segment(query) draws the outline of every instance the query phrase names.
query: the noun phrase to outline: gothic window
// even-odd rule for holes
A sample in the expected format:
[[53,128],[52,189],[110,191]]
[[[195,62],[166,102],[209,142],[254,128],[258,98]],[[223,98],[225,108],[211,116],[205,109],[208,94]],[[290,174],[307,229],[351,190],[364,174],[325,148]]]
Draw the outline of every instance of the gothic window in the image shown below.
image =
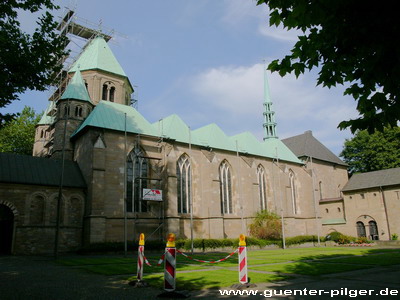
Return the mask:
[[42,129],[40,133],[40,138],[45,138],[45,131]]
[[374,221],[369,221],[369,231],[371,240],[379,240],[379,236],[378,232],[377,223]]
[[103,84],[102,91],[102,100],[107,100],[108,88],[109,87],[105,84]]
[[366,237],[366,232],[365,227],[363,222],[359,221],[356,224],[357,232],[357,236],[360,237]]
[[40,225],[44,223],[44,217],[45,201],[44,197],[40,195],[35,195],[31,201],[30,206],[30,224],[35,225]]
[[114,102],[115,92],[115,87],[111,87],[109,93],[109,101]]
[[319,184],[319,189],[320,199],[323,199],[322,192],[322,181],[320,181]]
[[147,188],[148,184],[149,165],[148,160],[145,156],[144,151],[138,147],[135,147],[127,157],[127,169],[126,200],[126,208],[128,212],[147,212],[147,206],[146,201],[142,201],[142,194],[143,188]]
[[176,168],[177,176],[177,189],[178,209],[178,213],[191,213],[191,169],[190,160],[188,156],[184,154],[179,159],[177,162],[177,170]]
[[262,210],[266,210],[267,208],[266,188],[265,171],[262,165],[259,165],[257,169],[257,175],[259,190],[260,209]]
[[220,183],[220,187],[221,209],[221,213],[224,214],[233,214],[232,199],[231,177],[231,174],[230,167],[227,161],[223,161],[220,166],[219,171]]
[[289,172],[289,177],[290,191],[291,195],[292,209],[294,214],[297,214],[297,201],[296,196],[297,198],[296,190],[295,179],[295,175],[293,171],[291,169]]

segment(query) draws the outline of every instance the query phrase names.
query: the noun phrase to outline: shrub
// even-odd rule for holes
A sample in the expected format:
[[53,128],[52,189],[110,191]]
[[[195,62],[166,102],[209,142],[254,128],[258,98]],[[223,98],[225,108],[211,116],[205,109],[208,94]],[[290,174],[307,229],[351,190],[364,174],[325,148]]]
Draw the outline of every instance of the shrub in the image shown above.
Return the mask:
[[338,242],[338,241],[343,235],[342,233],[335,231],[333,232],[332,232],[326,236],[326,240],[331,240],[337,242]]
[[398,240],[398,234],[394,233],[391,235],[391,240],[395,240],[394,241]]
[[342,234],[339,238],[337,242],[339,244],[348,244],[352,242],[355,242],[356,240],[356,238],[350,236],[344,235]]
[[281,236],[281,221],[278,215],[272,212],[267,211],[263,210],[256,213],[253,223],[249,225],[250,235],[260,239],[271,240],[278,240]]
[[366,237],[358,237],[355,242],[358,244],[366,244],[373,243]]

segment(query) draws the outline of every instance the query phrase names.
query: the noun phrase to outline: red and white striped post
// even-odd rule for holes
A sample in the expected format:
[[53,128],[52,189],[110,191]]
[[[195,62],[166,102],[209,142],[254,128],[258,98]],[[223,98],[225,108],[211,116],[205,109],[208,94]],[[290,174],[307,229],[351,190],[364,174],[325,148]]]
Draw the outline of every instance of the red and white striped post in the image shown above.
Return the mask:
[[144,247],[145,241],[144,239],[145,237],[143,233],[141,233],[139,239],[138,255],[137,266],[137,281],[142,281],[143,279],[144,260]]
[[247,284],[248,282],[247,260],[247,250],[245,238],[245,235],[241,234],[239,238],[239,282],[242,284]]
[[164,278],[164,290],[167,292],[171,292],[175,291],[176,287],[176,253],[175,238],[175,234],[171,233],[168,236],[166,247],[165,259]]

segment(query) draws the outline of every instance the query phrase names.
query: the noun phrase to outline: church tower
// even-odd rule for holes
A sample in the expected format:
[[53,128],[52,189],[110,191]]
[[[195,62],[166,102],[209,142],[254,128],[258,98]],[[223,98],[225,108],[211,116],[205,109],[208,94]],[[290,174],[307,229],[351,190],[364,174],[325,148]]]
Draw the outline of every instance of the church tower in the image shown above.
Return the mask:
[[264,104],[263,102],[264,108],[264,121],[263,125],[264,129],[264,137],[263,139],[264,141],[271,138],[277,138],[276,129],[277,124],[275,120],[275,113],[272,109],[272,103],[269,91],[269,87],[268,83],[267,76],[266,66],[264,66]]
[[69,70],[68,74],[75,73],[79,68],[85,85],[94,105],[97,105],[101,100],[113,102],[126,105],[131,105],[131,95],[134,91],[129,79],[109,47],[103,36],[97,36],[90,40],[78,58]]
[[71,160],[73,156],[73,145],[70,141],[70,137],[91,112],[94,106],[91,100],[79,69],[77,69],[61,97],[56,104],[56,113],[54,123],[54,127],[52,157],[55,158],[61,158],[63,147],[65,150],[65,158]]

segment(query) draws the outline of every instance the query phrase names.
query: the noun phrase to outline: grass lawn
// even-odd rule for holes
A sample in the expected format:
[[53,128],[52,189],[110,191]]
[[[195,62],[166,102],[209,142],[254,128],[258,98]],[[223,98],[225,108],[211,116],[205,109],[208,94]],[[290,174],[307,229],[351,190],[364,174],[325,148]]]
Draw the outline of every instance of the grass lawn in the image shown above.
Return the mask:
[[[359,248],[341,247],[322,247],[320,248],[298,248],[263,250],[248,250],[248,264],[249,276],[253,283],[277,281],[288,279],[295,275],[317,276],[376,267],[400,264],[400,249]],[[224,262],[218,263],[202,263],[191,260],[178,254],[177,259],[177,288],[189,290],[207,288],[227,287],[238,282],[238,257],[236,253]],[[132,280],[136,279],[136,253],[126,258],[111,256],[61,258],[56,263],[103,275],[125,275],[127,279]],[[162,287],[163,283],[163,265],[156,266],[161,255],[145,255],[153,267],[144,266],[144,279],[153,286]],[[212,261],[226,257],[229,253],[212,253],[195,253],[192,257],[203,260]]]
[[[211,272],[208,270],[206,277],[204,272],[195,272],[181,273],[177,272],[176,278],[177,290],[192,290],[227,287],[239,282],[238,281],[238,272],[231,270],[215,270]],[[288,279],[289,276],[278,275],[274,274],[265,274],[248,272],[252,283],[278,281]],[[162,288],[164,280],[163,274],[153,274],[145,277],[145,281],[149,283],[150,285]],[[128,279],[133,280],[137,277],[133,276]]]

